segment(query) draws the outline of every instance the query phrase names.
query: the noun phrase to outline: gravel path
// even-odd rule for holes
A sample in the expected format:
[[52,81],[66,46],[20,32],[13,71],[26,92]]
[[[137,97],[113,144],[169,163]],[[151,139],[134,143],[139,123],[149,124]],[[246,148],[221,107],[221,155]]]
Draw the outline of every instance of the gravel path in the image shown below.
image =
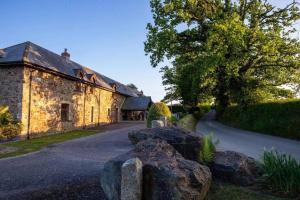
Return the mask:
[[103,199],[103,194],[101,190],[99,179],[104,163],[110,159],[131,149],[132,147],[127,137],[127,133],[132,130],[140,129],[145,127],[143,123],[127,123],[123,123],[107,126],[106,131],[92,136],[77,139],[50,146],[38,152],[18,157],[2,159],[0,161],[0,199],[23,199],[21,200],[33,199]]
[[289,154],[296,158],[300,161],[300,142],[298,141],[283,138],[267,135],[262,134],[254,132],[242,130],[226,126],[214,120],[214,114],[215,113],[211,112],[203,118],[197,125],[196,130],[201,133],[205,134],[214,133],[215,138],[219,139],[219,143],[217,147],[221,150],[232,150],[240,152],[259,160],[261,160],[264,149],[269,149],[273,148],[280,152]]

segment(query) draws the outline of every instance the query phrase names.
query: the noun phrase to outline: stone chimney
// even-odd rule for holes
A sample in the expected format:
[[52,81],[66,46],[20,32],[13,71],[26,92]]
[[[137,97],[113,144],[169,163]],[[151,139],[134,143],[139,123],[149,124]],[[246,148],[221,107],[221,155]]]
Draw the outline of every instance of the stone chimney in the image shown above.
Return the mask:
[[67,60],[71,59],[70,58],[70,54],[68,53],[66,48],[65,48],[63,53],[60,55]]
[[144,94],[142,90],[141,90],[138,95],[139,96],[144,96]]
[[3,58],[5,55],[5,51],[2,49],[0,49],[0,58]]

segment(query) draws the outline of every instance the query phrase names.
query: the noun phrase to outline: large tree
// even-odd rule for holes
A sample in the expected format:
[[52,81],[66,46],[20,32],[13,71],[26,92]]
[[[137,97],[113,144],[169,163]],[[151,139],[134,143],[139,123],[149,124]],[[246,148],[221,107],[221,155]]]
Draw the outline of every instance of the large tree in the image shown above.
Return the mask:
[[194,105],[209,98],[214,97],[221,111],[231,103],[237,103],[244,106],[257,101],[293,95],[290,91],[279,86],[287,84],[300,85],[300,60],[299,56],[300,50],[300,42],[292,36],[295,32],[293,25],[300,17],[299,10],[295,1],[291,2],[283,8],[276,8],[265,0],[239,0],[235,1],[227,0],[150,0],[154,22],[147,25],[148,35],[145,45],[145,50],[150,56],[152,66],[156,67],[167,58],[171,65],[162,68],[164,83],[169,90],[167,95],[177,97],[187,104]]

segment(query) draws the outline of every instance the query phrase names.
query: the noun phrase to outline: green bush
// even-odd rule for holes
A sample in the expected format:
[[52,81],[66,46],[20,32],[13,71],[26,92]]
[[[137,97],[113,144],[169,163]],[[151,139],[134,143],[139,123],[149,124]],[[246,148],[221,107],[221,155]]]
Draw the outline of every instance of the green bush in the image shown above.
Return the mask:
[[216,150],[216,146],[218,142],[214,142],[213,139],[213,135],[211,134],[207,135],[206,135],[203,137],[201,150],[199,156],[199,162],[203,164],[208,165],[213,161],[215,154]]
[[149,110],[148,116],[147,119],[147,127],[150,128],[152,120],[156,120],[160,119],[160,117],[164,116],[170,119],[172,115],[170,111],[168,106],[165,103],[159,102],[157,103],[152,104]]
[[182,128],[186,129],[190,131],[195,131],[196,127],[198,121],[197,120],[194,116],[193,114],[189,114],[187,115],[186,115],[178,121],[177,125]]
[[265,151],[263,157],[263,161],[264,179],[266,183],[271,189],[275,191],[279,191],[288,194],[294,195],[300,193],[300,163],[293,158],[289,155],[281,154],[275,151]]
[[287,101],[270,102],[252,105],[248,106],[249,107],[243,109],[238,106],[234,106],[228,107],[225,111],[223,115],[218,118],[220,121],[231,126],[248,130],[255,131],[272,135],[295,139],[300,139],[300,100],[285,100]]
[[0,139],[9,139],[15,137],[20,134],[21,130],[21,123],[18,122],[14,119],[7,106],[0,106]]

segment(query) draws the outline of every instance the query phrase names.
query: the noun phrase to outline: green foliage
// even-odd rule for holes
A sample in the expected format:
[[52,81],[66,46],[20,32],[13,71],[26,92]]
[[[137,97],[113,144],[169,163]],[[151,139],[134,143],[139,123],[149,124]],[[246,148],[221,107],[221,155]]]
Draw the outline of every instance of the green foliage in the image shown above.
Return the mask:
[[199,110],[194,113],[195,118],[198,120],[199,120],[207,113],[211,110],[211,105],[206,103],[201,103],[203,104],[198,104],[198,106]]
[[22,126],[21,127],[21,123],[15,120],[12,115],[9,111],[9,108],[6,106],[0,106],[0,139],[9,139],[15,137],[20,134]]
[[193,114],[189,114],[187,115],[186,115],[178,121],[177,125],[182,128],[186,129],[190,131],[195,131],[198,120],[195,118]]
[[224,1],[216,0],[209,1],[203,0],[150,0],[154,23],[147,26],[148,31],[147,40],[145,44],[145,52],[150,55],[151,64],[154,68],[165,59],[169,60],[171,64],[162,68],[163,76],[163,83],[166,87],[167,92],[166,99],[180,100],[184,103],[194,107],[200,102],[204,102],[215,97],[218,111],[222,113],[226,107],[232,103],[236,103],[242,106],[246,106],[266,100],[273,100],[279,97],[293,97],[295,92],[278,87],[288,83],[299,87],[300,79],[300,42],[292,36],[296,31],[292,26],[300,17],[299,9],[295,0],[283,8],[276,8],[267,1],[249,0],[228,0]]
[[171,116],[170,118],[170,122],[173,124],[175,124],[179,121],[175,116]]
[[214,146],[216,146],[218,142],[214,142],[213,139],[213,134],[208,134],[210,135],[206,135],[203,137],[201,151],[199,155],[199,162],[205,164],[205,165],[209,165],[213,160],[215,155],[216,147]]
[[150,128],[152,120],[156,120],[160,119],[160,117],[164,116],[170,119],[172,114],[171,113],[168,106],[165,103],[159,102],[157,103],[152,104],[149,110],[149,112],[147,120],[147,127]]
[[285,100],[283,101],[269,102],[251,105],[246,108],[242,108],[239,106],[231,106],[226,109],[223,115],[219,117],[220,121],[231,126],[248,130],[289,138],[296,139],[300,140],[300,100]]
[[263,157],[263,162],[264,178],[266,182],[267,186],[269,186],[272,190],[282,192],[287,194],[296,195],[300,194],[300,163],[289,155],[284,154],[280,154],[275,151],[265,151]]
[[179,112],[183,113],[186,112],[183,106],[184,105],[177,104],[175,105],[169,106],[169,109],[174,113],[181,113]]

